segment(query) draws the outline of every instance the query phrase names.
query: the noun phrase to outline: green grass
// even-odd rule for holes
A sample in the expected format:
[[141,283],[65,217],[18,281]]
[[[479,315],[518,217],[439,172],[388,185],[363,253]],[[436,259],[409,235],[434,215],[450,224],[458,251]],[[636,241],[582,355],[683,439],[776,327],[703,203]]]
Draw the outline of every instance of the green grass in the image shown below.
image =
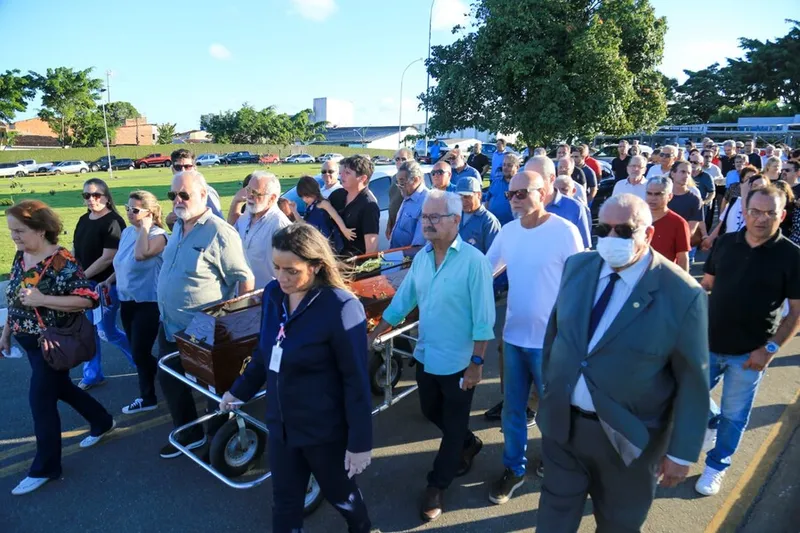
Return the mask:
[[[393,152],[389,150],[383,150],[322,145],[294,146],[260,145],[190,144],[175,144],[171,145],[141,146],[123,146],[111,148],[111,154],[119,158],[140,158],[152,153],[168,154],[177,149],[182,148],[193,150],[196,154],[207,153],[221,154],[236,151],[248,151],[260,154],[277,154],[282,158],[294,153],[306,153],[315,156],[330,152],[340,153],[347,156],[359,153],[368,153],[372,155],[384,155],[391,156]],[[102,147],[89,148],[14,150],[8,150],[0,151],[0,162],[14,162],[24,159],[34,159],[40,162],[49,162],[55,160],[74,160],[94,161],[105,155],[107,151]]]
[[[97,172],[80,175],[50,176],[0,180],[0,204],[11,204],[30,199],[38,199],[53,207],[62,219],[64,230],[59,243],[69,249],[72,245],[73,233],[79,217],[86,212],[81,195],[83,182],[90,177],[97,177],[107,181],[117,206],[124,206],[131,191],[142,189],[150,191],[160,199],[165,214],[173,208],[167,197],[172,175],[170,168],[149,169],[126,171],[115,171],[113,180],[108,181],[108,172]],[[202,171],[207,180],[220,194],[223,212],[227,213],[233,195],[240,189],[243,178],[254,170],[267,170],[276,174],[281,181],[282,192],[294,186],[299,177],[306,174],[315,175],[319,169],[319,164],[303,165],[282,165],[266,166],[248,165],[225,167],[203,168]],[[8,275],[15,251],[6,222],[2,220],[0,224],[0,279],[5,279]],[[5,210],[9,205],[5,205],[0,208],[0,218],[5,219]],[[120,211],[124,218],[124,207]]]

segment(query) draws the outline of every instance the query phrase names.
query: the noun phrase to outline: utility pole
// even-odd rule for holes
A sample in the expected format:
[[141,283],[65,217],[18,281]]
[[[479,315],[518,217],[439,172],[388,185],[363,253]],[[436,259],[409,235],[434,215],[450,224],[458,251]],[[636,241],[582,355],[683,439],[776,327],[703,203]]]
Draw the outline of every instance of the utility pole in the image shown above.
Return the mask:
[[110,70],[106,70],[107,82],[106,86],[107,98],[107,103],[109,104],[111,103],[110,84],[110,78],[113,74],[114,73]]

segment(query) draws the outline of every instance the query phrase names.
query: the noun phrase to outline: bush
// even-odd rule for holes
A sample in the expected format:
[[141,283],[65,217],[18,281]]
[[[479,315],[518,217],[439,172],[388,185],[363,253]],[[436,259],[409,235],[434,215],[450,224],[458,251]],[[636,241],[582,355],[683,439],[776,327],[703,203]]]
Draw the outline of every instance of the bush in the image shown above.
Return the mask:
[[4,199],[0,199],[0,206],[13,206],[13,200],[8,198],[2,198]]

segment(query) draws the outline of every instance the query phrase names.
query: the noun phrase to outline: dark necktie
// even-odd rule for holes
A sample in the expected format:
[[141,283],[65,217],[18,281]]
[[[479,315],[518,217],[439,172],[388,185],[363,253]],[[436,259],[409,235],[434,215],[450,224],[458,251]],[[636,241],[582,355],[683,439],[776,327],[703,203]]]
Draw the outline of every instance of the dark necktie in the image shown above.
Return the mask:
[[621,277],[615,272],[609,276],[609,282],[592,309],[590,317],[588,340],[590,342],[609,303],[615,284]]

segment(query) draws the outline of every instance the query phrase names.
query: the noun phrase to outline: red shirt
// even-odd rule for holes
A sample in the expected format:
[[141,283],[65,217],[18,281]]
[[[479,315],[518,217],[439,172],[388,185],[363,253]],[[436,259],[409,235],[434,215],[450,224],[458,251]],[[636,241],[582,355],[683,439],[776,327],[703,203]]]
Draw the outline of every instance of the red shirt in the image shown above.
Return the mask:
[[602,168],[597,160],[589,156],[585,157],[585,164],[591,168],[594,172],[596,176],[598,184],[602,178]]
[[668,210],[665,216],[653,223],[655,231],[653,239],[651,244],[652,248],[658,252],[670,261],[675,262],[678,253],[683,252],[688,252],[690,249],[690,236],[688,223],[679,215],[671,210]]

